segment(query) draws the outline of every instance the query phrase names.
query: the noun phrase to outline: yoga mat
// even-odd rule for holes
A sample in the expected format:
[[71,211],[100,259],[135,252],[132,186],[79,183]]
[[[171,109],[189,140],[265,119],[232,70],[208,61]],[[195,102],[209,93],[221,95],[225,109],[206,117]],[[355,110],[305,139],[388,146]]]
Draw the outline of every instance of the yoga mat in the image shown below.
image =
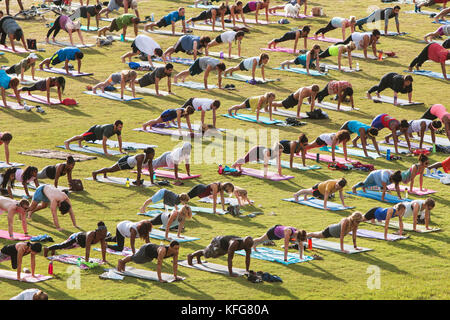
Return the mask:
[[127,36],[124,41],[122,41],[122,37],[118,35],[112,35],[112,39],[116,41],[124,42],[126,41],[127,42],[131,42],[135,40],[135,38]]
[[[385,233],[368,230],[362,229],[357,228],[357,236],[360,237],[384,240],[384,234]],[[401,240],[409,238],[409,236],[403,236],[392,234],[387,234],[388,241],[394,241]],[[352,231],[350,231],[348,235],[352,235]]]
[[5,162],[1,161],[0,162],[0,169],[7,168],[17,167],[24,166],[24,164],[18,163],[14,163],[13,161],[10,165]]
[[[150,147],[151,148],[155,148],[158,146],[156,145],[152,145],[140,143],[130,142],[122,142],[122,148],[129,148],[131,147],[135,149],[141,149],[143,150]],[[106,141],[106,145],[113,148],[117,148],[120,146],[119,145],[118,141],[110,140],[109,139]],[[88,143],[96,144],[101,145],[103,144],[103,142],[99,140],[93,141],[95,142],[89,141]]]
[[[337,108],[337,104],[329,102],[323,102],[323,101],[320,103],[316,101],[315,104],[315,106],[326,109],[331,110],[338,111]],[[347,111],[361,110],[358,108],[352,109],[350,106],[346,106],[341,104],[339,112],[340,111],[344,111],[349,112]],[[309,105],[307,102],[304,102],[304,104]]]
[[[53,278],[50,276],[46,276],[38,274],[35,274],[35,277],[32,277],[31,274],[27,274],[22,272],[21,275],[21,281],[29,283],[35,283],[48,280]],[[11,280],[17,280],[17,271],[12,271],[8,270],[0,269],[0,278]]]
[[[312,238],[312,244],[313,248],[332,251],[340,253],[343,253],[340,248],[340,243],[336,242],[333,242],[321,239]],[[354,249],[353,245],[349,245],[344,243],[344,250],[347,250],[349,254],[359,253],[373,250],[374,249],[360,247],[358,246],[361,250],[358,250]]]
[[[223,78],[246,82],[251,80],[254,79],[250,76],[234,73],[234,74],[230,76],[228,75]],[[278,80],[272,79],[268,79],[264,80],[261,78],[255,77],[255,80],[263,83],[274,82]]]
[[182,137],[200,137],[202,133],[195,133],[191,134],[189,131],[173,129],[158,128],[154,126],[152,129],[148,129],[144,130],[141,128],[136,128],[132,130],[137,131],[151,133],[155,133],[163,135],[170,135]]
[[[213,214],[213,208],[209,208],[190,206],[190,207],[192,211],[192,212]],[[159,209],[164,209],[164,204],[162,203],[159,203],[155,204],[149,205],[150,208]],[[226,214],[228,212],[217,208],[216,210],[217,214],[222,215]],[[173,209],[173,207],[169,206],[167,206],[167,207],[169,211]]]
[[[171,240],[175,240],[181,243],[186,242],[194,241],[196,240],[200,240],[200,238],[186,236],[182,236],[182,238],[177,237],[177,235],[172,233],[169,233],[168,235],[170,239]],[[165,240],[165,231],[154,229],[150,232],[150,238],[160,240]]]
[[[273,262],[277,262],[286,265],[314,260],[313,258],[304,254],[302,259],[300,259],[298,251],[297,253],[288,252],[287,257],[287,261],[284,261],[284,251],[277,250],[269,248],[263,247],[258,247],[256,252],[253,248],[251,251],[251,258],[268,261]],[[246,254],[245,250],[241,250],[234,252],[240,255],[245,256]]]
[[[195,62],[194,61],[193,59],[186,58],[174,57],[168,58],[167,56],[166,61],[168,63],[177,63],[190,66],[191,65]],[[164,62],[162,58],[159,57],[155,57],[151,59],[154,61]]]
[[[204,83],[200,83],[191,81],[184,81],[186,82],[171,83],[176,86],[184,87],[192,89],[201,90],[205,90],[205,88]],[[218,87],[219,86],[208,84],[208,89],[217,89]]]
[[[143,66],[147,67],[151,67],[151,66],[149,62],[150,61],[141,61],[137,62],[132,62],[135,63],[139,64],[139,66],[143,67]],[[157,63],[152,61],[152,63],[155,68],[160,67],[165,67],[165,64]],[[131,63],[127,63],[128,65]],[[148,71],[150,72],[149,69]],[[141,88],[144,89],[146,88]],[[146,69],[145,71],[147,71]]]
[[96,94],[91,91],[83,91],[83,93],[90,95],[92,95],[109,99],[119,101],[129,101],[143,99],[142,97],[134,98],[131,96],[124,95],[122,100],[119,93],[113,92],[106,92],[102,93],[101,91],[97,91],[97,93]]
[[99,29],[99,28],[91,26],[90,25],[89,30],[87,26],[81,26],[80,30],[89,32],[94,31],[98,31]]
[[186,7],[193,8],[200,8],[205,9],[218,8],[218,6],[211,5],[207,5],[201,4],[200,3],[196,5],[189,5]]
[[[327,162],[328,163],[333,163],[331,155],[326,155],[320,154],[319,157],[319,161]],[[336,162],[346,164],[350,164],[357,161],[350,159],[348,161],[343,158],[335,157]],[[311,153],[307,152],[305,156],[308,159],[316,160],[316,153]],[[301,154],[296,154],[293,156],[297,157],[301,157]]]
[[[351,53],[352,57],[363,59],[366,59],[363,53],[353,52]],[[373,60],[377,60],[380,59],[376,56],[369,54],[367,54],[367,58]],[[342,55],[346,57],[348,56],[347,53],[345,53]],[[384,55],[382,58],[383,60],[387,58]]]
[[171,30],[162,30],[154,29],[156,30],[151,30],[145,31],[144,29],[144,32],[152,34],[158,34],[170,36],[182,36],[186,34],[181,32],[176,32],[173,34]]
[[[249,28],[242,24],[237,23],[236,22],[235,27],[232,22],[225,22],[224,24],[225,28]],[[211,25],[213,24],[209,21],[199,21],[195,23],[206,25]],[[219,24],[221,27],[221,23],[220,19],[215,21],[217,26]]]
[[[446,146],[450,146],[450,142],[448,138],[446,137],[440,137],[436,136],[436,144]],[[433,143],[430,135],[424,135],[424,139],[423,141],[431,144]],[[416,136],[414,136],[413,140],[419,140],[420,142],[420,138]]]
[[[293,167],[294,169],[303,170],[313,170],[320,169],[321,167],[317,165],[308,166],[304,166],[301,164],[293,162]],[[290,163],[289,161],[281,160],[281,167],[290,169]],[[268,164],[273,166],[277,166],[277,163],[275,159],[273,159],[268,161]],[[257,162],[264,165],[264,161],[261,160]]]
[[186,29],[189,30],[209,31],[212,32],[221,32],[227,31],[231,30],[227,28],[223,29],[221,23],[216,23],[215,26],[215,30],[213,31],[212,29],[212,25],[204,25],[194,24],[194,26],[193,26],[190,24],[186,24]]
[[[231,59],[238,60],[245,57],[231,54],[231,57],[228,56],[228,52],[223,52],[223,59]],[[210,56],[220,58],[220,52],[213,52],[209,51],[208,54]]]
[[[70,150],[75,151],[83,152],[93,154],[104,154],[103,149],[104,148],[100,148],[88,146],[84,146],[80,148],[77,144],[69,144]],[[118,151],[112,150],[107,150],[109,154],[114,155],[118,155],[122,154]],[[65,146],[63,145],[59,145],[61,146],[55,146],[59,148],[65,149]]]
[[[365,193],[361,190],[357,190],[356,194],[350,191],[346,192],[353,195],[371,199],[381,201],[382,192],[373,191],[369,190],[368,191],[367,188]],[[396,196],[391,195],[387,192],[385,195],[385,201],[383,202],[386,202],[394,204],[402,202],[410,202],[413,200],[409,199],[400,199]]]
[[[394,104],[394,99],[395,98],[381,95],[379,99],[376,95],[372,97],[372,100],[377,101],[379,101],[387,103]],[[410,104],[408,100],[406,100],[398,98],[397,100],[397,104],[403,106],[417,105],[421,105],[425,103],[417,102],[411,102]],[[367,95],[365,98],[367,99]]]
[[[381,153],[385,152],[386,154],[387,150],[391,150],[392,153],[394,150],[394,148],[381,145],[380,144],[381,140],[380,142],[379,140],[378,147]],[[398,147],[399,152],[402,153],[410,153],[408,149],[403,149],[405,148]],[[377,151],[373,145],[369,144],[366,146],[367,150]],[[360,144],[357,144],[358,148],[361,148],[362,150],[362,144],[358,143]],[[403,143],[407,146],[406,142]],[[402,144],[398,144],[399,147]],[[392,144],[393,146],[393,143]]]
[[[279,110],[272,110],[272,114],[276,114],[278,116],[288,117],[292,117],[297,118],[297,111],[293,111],[285,110],[277,109]],[[301,119],[309,118],[309,117],[306,113],[302,112],[300,112],[300,115]],[[268,114],[270,112],[265,112],[263,108],[262,110],[259,110],[259,112]]]
[[[137,213],[137,215],[142,215],[154,218],[155,217],[159,215],[161,213],[163,213],[163,211],[158,209],[154,210],[150,210],[144,213]],[[171,229],[178,226],[178,225],[177,221],[174,221],[171,227]],[[192,216],[195,216],[196,214],[196,212],[192,212]]]
[[[132,255],[132,251],[131,248],[127,247],[123,247],[125,248],[121,251],[118,251],[107,248],[106,251],[108,254],[112,254],[122,256],[128,256]],[[93,248],[93,250],[101,252],[101,248]]]
[[[409,186],[406,186],[400,185],[399,188],[401,192],[403,192],[407,189],[406,188],[408,189],[408,193],[420,196],[436,193],[437,191],[430,189],[425,189],[421,191],[420,188],[418,188],[414,187],[412,191],[411,189],[410,191]],[[389,185],[388,188],[388,190],[394,191],[395,190],[395,186],[393,185]]]
[[[60,184],[57,188],[57,189],[62,191],[65,190],[69,191],[69,187],[60,186]],[[31,184],[27,184],[27,188],[30,189],[35,190],[39,187],[36,187],[37,186]],[[14,185],[15,188],[23,188],[23,186],[20,182],[16,182]],[[40,185],[38,186],[46,185],[50,185],[48,184],[44,183],[40,183]],[[54,187],[54,185],[53,184],[49,184],[52,186]]]
[[[237,119],[250,122],[257,123],[256,119],[256,115],[250,115],[237,113],[236,115],[231,116],[228,114],[224,114],[220,115],[229,118]],[[283,124],[284,122],[276,119],[272,120],[266,117],[260,116],[259,119],[260,123],[268,125],[277,124]]]
[[361,71],[362,70],[351,69],[348,67],[342,66],[341,64],[341,70],[339,70],[339,66],[338,65],[328,64],[323,63],[319,65],[321,66],[320,67],[328,68],[326,69],[340,71],[348,73],[357,72]]
[[67,74],[65,69],[50,67],[52,68],[36,69],[38,70],[46,72],[60,74],[68,76],[77,77],[82,76],[86,76],[93,75],[93,73],[86,73],[82,72],[78,73],[78,71],[74,70],[69,70],[69,74]]
[[[416,224],[416,229],[422,231],[420,232],[426,233],[433,232],[441,230],[440,228],[433,228],[429,230],[426,229],[425,225],[422,225]],[[395,229],[399,229],[399,221],[395,220],[390,220],[388,227],[391,228]],[[407,223],[403,222],[403,231],[413,231],[413,224],[411,223]],[[376,220],[375,219],[375,223],[373,224],[369,221],[365,222],[373,225],[375,225],[385,227],[385,222],[380,222]]]
[[278,175],[278,173],[268,171],[266,177],[264,177],[264,171],[251,168],[241,168],[241,174],[246,175],[262,179],[266,179],[274,181],[279,181],[286,180],[294,178],[293,176],[283,175],[282,176]]
[[401,33],[389,31],[388,30],[387,34],[383,31],[385,30],[379,30],[382,36],[401,36],[409,34],[410,33],[403,32],[399,32]]
[[[13,189],[12,191],[12,195],[15,197],[24,198],[28,197],[27,196],[24,189]],[[35,193],[29,190],[30,197],[33,197],[34,194]],[[26,198],[29,199],[31,198]]]
[[108,18],[104,17],[99,19],[99,20],[103,21],[112,22],[114,18]]
[[[360,157],[367,158],[364,154],[364,151],[361,149],[357,149],[347,148],[347,155]],[[368,151],[367,153],[368,153],[369,158],[374,159],[376,159],[380,157],[377,153]],[[328,146],[323,146],[325,147],[321,147],[320,150],[323,151],[332,152],[332,148]],[[336,146],[335,151],[335,153],[339,153],[342,154],[345,152],[341,148]]]
[[441,20],[443,19],[439,20],[439,22],[433,21],[431,22],[437,24],[449,25],[450,23],[450,21],[446,20]]
[[[390,139],[388,143],[384,140],[381,140],[377,142],[380,144],[380,143],[392,146],[394,146],[394,143],[392,139]],[[404,147],[408,148],[408,145],[406,141],[399,140],[398,142],[398,146],[400,147]],[[410,141],[411,147],[414,148],[419,148],[420,145],[421,144]],[[379,145],[380,150],[381,151],[382,151],[381,147],[382,148],[386,150],[389,149],[392,151],[395,150],[391,147],[387,147]],[[399,151],[402,152],[409,153],[409,149],[399,148]],[[422,147],[424,149],[432,149],[432,147],[427,145],[424,143]]]
[[[97,178],[97,182],[101,182],[106,183],[116,184],[125,186],[126,184],[126,178],[113,177],[109,177],[105,178],[104,177],[103,175],[98,175]],[[142,187],[142,184],[141,186],[137,186],[132,183],[133,180],[134,182],[134,179],[129,179],[129,183],[130,187]],[[149,187],[153,186],[150,182],[144,181],[143,184],[144,187]],[[93,181],[93,178],[91,177],[87,178],[84,179]]]
[[12,47],[7,47],[4,45],[0,45],[0,51],[3,51],[13,53],[19,54],[22,53],[29,53],[35,50],[28,51],[26,50],[22,47],[15,45],[15,49],[16,51],[15,53],[12,49]]
[[[77,265],[78,263],[78,259],[81,258],[81,262],[85,262],[85,261],[84,257],[71,254],[62,254],[60,255],[56,255],[47,257],[48,260],[60,262],[73,265]],[[89,258],[89,262],[92,263],[103,264],[103,261],[99,259],[93,258]],[[90,269],[87,265],[81,263],[80,268],[81,269],[85,270]]]
[[[237,199],[233,198],[224,198],[224,200],[225,204],[230,205],[238,205],[238,203]],[[197,201],[204,203],[208,203],[212,204],[213,203],[213,199],[208,197],[204,197]],[[221,200],[220,197],[218,197],[217,202],[217,204],[221,204]],[[254,202],[252,201],[251,201],[252,203]]]
[[[157,177],[169,178],[170,179],[175,179],[175,174],[173,171],[159,170],[155,170],[154,172]],[[200,174],[196,175],[189,175],[182,173],[178,173],[178,177],[180,180],[193,179],[199,178],[201,176]],[[147,168],[143,168],[141,172],[142,174],[146,175],[150,175],[150,174]],[[138,171],[131,171],[135,173]]]
[[[156,96],[156,92],[154,89],[148,88],[143,87],[145,88],[137,87],[136,85],[135,90],[136,93],[153,95]],[[160,90],[158,90],[159,94],[163,96],[167,96],[170,94],[166,91]],[[132,92],[132,89],[126,85],[125,90]]]
[[32,236],[27,236],[24,234],[13,232],[14,239],[10,238],[9,236],[9,232],[6,230],[0,230],[0,238],[1,238],[9,240],[16,240],[25,241],[31,239]]
[[[10,108],[16,110],[23,110],[24,108],[25,107],[21,105],[16,102],[11,101],[7,101],[8,108]],[[0,99],[0,107],[5,107],[2,99]],[[29,106],[32,107],[34,106]]]
[[82,45],[84,44],[78,44],[72,45],[72,44],[68,42],[58,41],[49,41],[48,43],[44,43],[44,44],[48,44],[63,47],[70,47],[87,48],[93,47],[97,44],[88,44]]
[[[303,200],[303,197],[299,197],[299,201],[297,202],[293,199],[295,198],[291,198],[281,199],[284,201],[292,202],[294,203],[301,204],[320,209],[324,210],[324,200],[318,199],[311,197],[306,201]],[[327,208],[332,211],[337,211],[351,209],[355,207],[345,207],[340,204],[335,203],[328,200],[327,204]]]
[[[146,270],[139,269],[132,267],[125,266],[125,270],[126,271],[122,272],[117,271],[117,269],[113,269],[115,273],[116,273],[120,275],[133,277],[146,280],[159,281],[158,279],[157,272]],[[161,278],[169,283],[174,282],[175,278],[171,274],[161,273]],[[183,277],[178,277],[184,280],[186,279]],[[106,269],[107,272],[111,269]]]
[[438,170],[436,173],[424,174],[425,177],[427,177],[440,180],[442,178],[446,177],[447,174],[444,173]]
[[445,80],[445,79],[442,73],[435,72],[431,71],[423,70],[416,71],[418,70],[414,70],[411,72],[407,71],[409,70],[404,70],[404,72],[412,73],[418,75],[426,76],[428,77],[440,79]]
[[[258,23],[256,23],[256,20],[254,19],[250,19],[246,18],[245,21],[245,23],[251,24],[259,24],[264,25],[273,24],[277,24],[277,22],[275,21],[271,21],[267,22],[266,20],[258,19]],[[236,21],[242,22],[244,22],[239,19],[237,19],[241,17],[236,17]]]
[[[286,15],[286,13],[282,12],[284,13],[278,12],[273,12],[275,13],[270,13],[267,15],[272,16],[276,16],[283,17],[289,19],[289,18],[296,19],[313,18],[313,16],[311,15],[307,15],[301,14],[299,13],[298,15],[294,16],[290,15]],[[260,15],[264,15],[265,17],[265,13],[260,13]]]
[[[50,104],[48,102],[46,97],[38,95],[33,95],[35,94],[30,95],[27,93],[21,92],[20,95],[21,99],[22,99],[38,103],[47,105],[56,105],[61,103],[58,99],[52,98],[50,98]],[[11,94],[8,96],[15,97],[15,95]]]
[[281,52],[293,54],[298,54],[299,52],[298,48],[295,53],[292,48],[278,47],[276,48],[260,48],[260,50],[275,52]]
[[346,39],[341,39],[325,37],[323,38],[320,36],[319,35],[317,39],[314,37],[308,37],[308,39],[313,40],[326,42],[331,43],[335,43],[344,41]]
[[[192,262],[193,264],[192,266],[188,264],[187,260],[179,261],[178,260],[178,265],[202,271],[204,271],[221,274],[224,275],[229,275],[228,266],[217,264],[211,263],[206,261],[202,261],[202,263],[198,264],[196,259],[194,258]],[[245,275],[247,273],[245,269],[242,269],[233,267],[232,272],[241,276]]]
[[[307,75],[307,73],[306,69],[302,68],[287,68],[283,69],[280,67],[276,67],[278,68],[273,68],[274,70],[278,70],[290,72]],[[316,70],[310,69],[310,75],[313,76],[323,76],[327,74],[319,72]]]
[[69,153],[47,149],[36,149],[34,150],[19,152],[19,154],[43,158],[52,159],[66,160],[69,155],[73,157],[75,161],[79,162],[82,161],[91,160],[96,159],[96,157],[83,155],[84,154]]

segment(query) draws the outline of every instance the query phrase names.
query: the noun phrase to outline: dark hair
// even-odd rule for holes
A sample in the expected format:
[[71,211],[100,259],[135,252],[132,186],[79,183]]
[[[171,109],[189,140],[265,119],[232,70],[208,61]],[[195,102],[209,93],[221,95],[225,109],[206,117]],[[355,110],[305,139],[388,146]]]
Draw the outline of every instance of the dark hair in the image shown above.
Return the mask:
[[120,120],[116,120],[114,124],[116,126],[123,125],[123,122]]
[[32,166],[27,166],[29,167],[26,167],[22,174],[22,179],[25,183],[26,182],[32,177],[32,174],[35,170],[37,173],[38,169],[37,168]]
[[71,206],[70,206],[69,202],[66,201],[68,200],[65,200],[61,202],[59,209],[61,213],[61,214],[65,214],[70,210]]
[[64,92],[65,86],[66,81],[64,77],[60,76],[59,77],[55,77],[54,79],[57,84],[61,87],[62,91],[63,92]]
[[42,244],[40,243],[33,243],[32,245],[31,243],[31,247],[30,245],[32,251],[38,253],[40,253],[42,249]]
[[223,71],[227,70],[226,69],[226,65],[222,62],[218,64],[217,65],[216,67],[220,70]]
[[347,182],[345,178],[342,178],[338,183],[339,186],[344,187],[347,185]]
[[304,241],[306,240],[306,236],[307,234],[305,230],[301,230],[301,232],[299,229],[297,236],[297,240],[300,241]]
[[221,103],[220,102],[219,100],[215,100],[213,103],[213,105],[217,108],[219,108]]
[[222,186],[221,184],[222,190],[227,190],[225,189],[230,188],[232,189],[231,192],[235,191],[234,190],[234,185],[232,183],[228,182],[224,183]]
[[23,32],[22,29],[18,29],[14,32],[14,36],[15,40],[19,41],[22,37],[23,36]]
[[97,230],[96,228],[95,232],[103,230],[105,230],[105,232],[107,232],[107,228],[104,222],[103,221],[99,221],[97,224]]
[[435,202],[432,198],[428,198],[425,200],[425,204],[433,208],[435,207]]
[[418,161],[422,163],[424,163],[430,159],[425,155],[424,154],[420,154],[418,158]]
[[372,31],[372,35],[375,36],[381,36],[380,30],[377,29],[373,29]]
[[441,121],[440,121],[436,119],[437,120],[432,121],[432,126],[437,129],[440,128],[441,128],[442,124]]
[[165,69],[173,69],[174,68],[172,64],[171,63],[167,63],[165,66]]
[[353,96],[353,89],[350,87],[348,87],[344,89],[343,94],[343,99],[345,99],[348,95],[349,97]]
[[299,140],[297,140],[301,143],[308,143],[308,139],[304,133],[301,133],[299,136]]
[[410,75],[406,75],[405,77],[405,81],[408,81],[413,82],[413,77]]
[[1,141],[6,142],[11,141],[13,137],[11,133],[7,132],[4,132],[1,138],[0,139]]
[[400,183],[402,180],[401,171],[399,170],[395,171],[391,176],[391,180],[396,184]]
[[339,142],[346,140],[348,141],[351,138],[350,133],[348,130],[341,130],[336,133],[336,136]]
[[100,11],[102,8],[103,7],[99,4],[97,5],[95,5],[95,7],[96,11]]
[[238,31],[235,35],[235,39],[242,36],[245,36],[245,32],[241,30],[242,31]]
[[187,106],[184,110],[186,114],[190,115],[194,113],[195,111],[194,107],[190,105],[188,106]]
[[400,11],[401,7],[397,5],[394,7],[394,11],[395,9],[399,9]]
[[30,204],[28,200],[24,199],[22,199],[19,203],[18,205],[21,207],[23,207],[23,205],[27,205],[29,206]]
[[205,47],[206,47],[209,42],[211,41],[210,37],[206,36],[201,36],[200,41],[200,46]]
[[145,149],[144,148],[144,152],[146,155],[150,154],[154,154],[155,152],[154,148],[150,147],[149,147]]
[[9,83],[10,87],[13,88],[17,88],[20,82],[20,80],[16,77],[15,77],[11,79]]
[[82,52],[76,52],[74,56],[76,60],[77,59],[81,59],[79,60],[83,59],[84,55]]
[[409,128],[410,125],[409,124],[407,120],[401,120],[400,124],[400,128]]
[[163,55],[163,52],[161,48],[156,48],[154,51],[155,54],[160,57]]
[[14,186],[15,174],[17,170],[17,168],[8,168],[3,175],[3,180],[1,184],[1,188],[4,189],[8,188],[7,187],[7,185],[10,179],[9,179],[11,175],[13,176],[13,180],[10,183],[11,187],[13,188]]
[[236,4],[238,6],[243,4],[242,1],[237,1]]
[[75,162],[74,158],[72,157],[74,156],[68,156],[66,160],[66,163],[69,164],[74,164]]
[[143,239],[152,231],[152,224],[150,220],[144,220],[140,222],[139,222],[137,226],[137,230],[139,234],[139,237]]
[[178,241],[174,240],[172,240],[169,245],[171,247],[177,246],[178,245],[179,246],[180,245]]
[[368,129],[369,134],[373,136],[377,136],[378,135],[378,131],[380,130],[376,129],[378,128],[372,127]]
[[309,26],[304,26],[301,30],[304,32],[309,33],[311,29]]

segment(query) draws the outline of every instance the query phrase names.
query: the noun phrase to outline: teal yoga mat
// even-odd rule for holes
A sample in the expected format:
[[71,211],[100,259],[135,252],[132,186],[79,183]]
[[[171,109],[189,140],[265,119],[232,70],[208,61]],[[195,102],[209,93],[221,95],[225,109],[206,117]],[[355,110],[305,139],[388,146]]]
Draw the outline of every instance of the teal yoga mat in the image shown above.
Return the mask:
[[[381,201],[382,192],[372,191],[368,190],[367,189],[365,193],[361,190],[357,190],[356,194],[350,191],[346,192],[353,195],[371,199]],[[391,203],[394,204],[407,201],[408,202],[413,201],[410,199],[400,199],[396,196],[391,195],[387,193],[385,195],[385,202]]]
[[[312,197],[305,201],[302,199],[304,198],[300,199],[297,203],[293,198],[289,198],[283,199],[281,200],[285,201],[301,204],[320,209],[324,210],[324,201],[320,199],[317,199]],[[344,210],[355,208],[353,207],[345,207],[339,204],[332,202],[328,201],[327,204],[327,209],[328,207],[331,211],[335,211]]]
[[[228,114],[222,114],[222,116],[229,118],[237,119],[256,123],[256,115],[250,115],[237,113],[236,115],[231,116]],[[275,120],[270,120],[270,119],[266,117],[260,116],[259,119],[260,122],[264,124],[270,125],[275,124],[281,124],[285,123],[283,121],[274,119]]]
[[[283,69],[280,67],[276,68],[274,68],[274,70],[278,70],[290,72],[307,75],[307,73],[306,69],[300,68],[287,68]],[[310,69],[310,75],[313,76],[322,76],[326,75],[326,73],[322,73],[317,71],[317,70]]]
[[425,76],[440,79],[445,80],[443,75],[444,74],[431,71],[425,70],[418,70],[420,71],[415,70],[412,72],[408,72],[410,71],[406,70],[403,72],[413,73],[413,74]]
[[[303,255],[303,259],[300,259],[298,251],[297,253],[288,252],[287,261],[284,261],[284,251],[277,250],[269,248],[263,247],[257,247],[257,251],[252,249],[251,254],[251,258],[268,261],[273,262],[277,262],[286,265],[303,262],[314,260],[311,256]],[[234,252],[240,255],[245,256],[246,254],[245,250],[241,250]]]

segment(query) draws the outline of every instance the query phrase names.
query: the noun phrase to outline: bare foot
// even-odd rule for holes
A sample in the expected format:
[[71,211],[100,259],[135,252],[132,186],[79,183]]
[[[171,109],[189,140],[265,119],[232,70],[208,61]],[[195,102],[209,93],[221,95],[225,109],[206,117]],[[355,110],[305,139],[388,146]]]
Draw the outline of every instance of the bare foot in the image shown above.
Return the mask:
[[193,259],[192,254],[188,254],[187,256],[187,260],[188,264],[192,266],[193,265],[192,261]]
[[93,172],[92,173],[93,180],[98,180],[96,179],[97,175],[97,174]]
[[64,144],[66,149],[69,150],[70,150],[69,142],[65,141]]

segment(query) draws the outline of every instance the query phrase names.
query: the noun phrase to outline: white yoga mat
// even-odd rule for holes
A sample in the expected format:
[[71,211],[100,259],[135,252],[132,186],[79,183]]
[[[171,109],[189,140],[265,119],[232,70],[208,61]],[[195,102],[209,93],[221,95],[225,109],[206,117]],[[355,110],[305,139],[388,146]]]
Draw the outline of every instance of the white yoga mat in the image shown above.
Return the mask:
[[133,96],[123,95],[123,99],[121,99],[120,93],[114,92],[107,92],[109,91],[101,92],[100,90],[95,93],[94,93],[91,91],[83,91],[83,93],[90,95],[97,96],[113,100],[120,101],[128,101],[144,99],[141,97],[134,98]]
[[[24,282],[31,283],[35,283],[48,280],[53,278],[50,276],[46,276],[38,274],[35,274],[35,277],[32,277],[31,274],[23,273],[22,271],[21,276],[21,280]],[[17,280],[17,271],[12,271],[8,270],[0,269],[0,278],[11,280]]]
[[93,75],[93,73],[88,73],[80,72],[80,73],[76,70],[69,70],[69,74],[67,74],[65,69],[50,67],[52,68],[36,69],[38,70],[50,73],[62,74],[63,75],[70,76],[74,77],[85,76]]
[[[120,272],[115,269],[114,268],[114,272],[120,275],[133,277],[146,280],[159,281],[158,279],[157,272],[148,270],[139,269],[132,267],[130,267],[126,266],[124,272]],[[175,279],[172,274],[161,273],[161,278],[166,281],[170,283],[175,281]],[[186,279],[183,277],[179,277],[183,280]]]
[[[395,98],[391,97],[380,95],[380,98],[379,98],[375,95],[376,96],[372,96],[372,100],[377,101],[379,101],[387,103],[394,104],[394,99]],[[411,102],[410,104],[408,100],[398,98],[397,100],[397,104],[403,106],[417,105],[421,105],[424,103],[418,102]],[[365,98],[367,99],[367,95]]]
[[[111,177],[104,178],[104,176],[102,175],[97,175],[97,179],[96,181],[105,183],[116,184],[125,186],[126,184],[127,178]],[[132,183],[135,179],[133,178],[129,178],[129,183],[130,187],[142,187],[142,184],[141,186],[137,186]],[[149,187],[153,186],[150,182],[144,181],[143,186],[145,187]],[[93,181],[93,177],[89,177],[84,179],[87,180]]]
[[[187,81],[183,82],[173,83],[173,85],[177,86],[191,88],[189,89],[205,90],[204,83],[195,82],[191,81]],[[208,84],[208,89],[217,89],[218,87],[219,86]]]
[[[135,89],[135,91],[136,93],[153,95],[156,96],[156,92],[154,89],[136,86]],[[170,94],[166,91],[160,90],[158,90],[159,94],[160,94],[163,96],[167,96]],[[132,90],[129,86],[125,87],[126,90],[131,92]]]

